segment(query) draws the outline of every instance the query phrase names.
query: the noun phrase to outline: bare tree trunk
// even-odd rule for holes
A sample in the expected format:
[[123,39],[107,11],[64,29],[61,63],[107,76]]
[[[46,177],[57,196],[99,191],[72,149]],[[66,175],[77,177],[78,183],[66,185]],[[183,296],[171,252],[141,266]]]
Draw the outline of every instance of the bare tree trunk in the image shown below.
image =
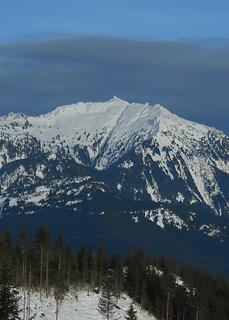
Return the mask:
[[43,266],[43,249],[41,246],[41,250],[40,263],[40,301],[42,301],[42,280]]
[[60,279],[61,263],[61,255],[59,255],[58,266],[58,278]]
[[25,259],[24,254],[23,252],[22,266],[22,283],[24,286],[25,282],[25,273],[24,275],[25,271]]
[[196,314],[196,320],[200,319],[199,318],[199,310],[197,305]]
[[48,298],[49,290],[48,282],[49,276],[49,254],[47,249],[46,258],[46,298]]
[[18,284],[18,279],[19,269],[18,271],[19,267],[18,263],[19,265],[18,260],[16,260],[16,277],[15,282],[16,280],[16,287]]
[[68,263],[67,273],[67,277],[68,285],[70,284],[70,267]]
[[58,320],[59,312],[59,300],[60,299],[56,298],[56,320]]
[[28,285],[27,300],[27,315],[26,320],[30,320],[30,306],[31,290],[31,263],[29,266],[29,274]]
[[159,312],[158,299],[157,295],[156,297],[156,315],[158,318]]
[[169,320],[169,303],[170,295],[168,290],[167,299],[166,312],[166,320]]
[[24,277],[23,286],[24,286],[23,291],[24,289],[23,296],[23,320],[25,320],[26,314],[26,266],[24,262],[24,258],[23,260],[23,279]]

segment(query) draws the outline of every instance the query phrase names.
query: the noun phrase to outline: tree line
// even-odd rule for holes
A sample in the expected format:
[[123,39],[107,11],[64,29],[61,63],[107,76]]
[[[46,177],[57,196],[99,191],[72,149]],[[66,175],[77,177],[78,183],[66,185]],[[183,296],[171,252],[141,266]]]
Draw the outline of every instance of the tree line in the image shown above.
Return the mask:
[[[10,319],[1,316],[2,305],[1,298],[7,287],[21,288],[23,292],[23,319],[30,319],[30,293],[35,290],[39,292],[41,301],[53,293],[56,301],[56,319],[58,319],[59,305],[70,288],[81,289],[98,292],[101,296],[98,309],[108,319],[112,319],[112,314],[116,301],[123,292],[127,294],[144,309],[153,314],[157,319],[172,320],[229,320],[229,283],[225,280],[215,276],[201,269],[187,266],[179,267],[174,259],[163,256],[156,258],[150,257],[144,249],[140,249],[135,252],[131,250],[124,259],[118,251],[108,255],[104,252],[102,243],[95,251],[91,245],[87,246],[83,243],[76,252],[70,243],[66,243],[61,234],[57,234],[54,242],[50,242],[50,232],[47,226],[41,226],[36,232],[32,241],[28,238],[27,227],[23,225],[19,234],[17,243],[13,244],[12,237],[10,231],[0,234],[0,319]],[[126,319],[137,319],[132,304]],[[110,312],[106,312],[109,304]]]

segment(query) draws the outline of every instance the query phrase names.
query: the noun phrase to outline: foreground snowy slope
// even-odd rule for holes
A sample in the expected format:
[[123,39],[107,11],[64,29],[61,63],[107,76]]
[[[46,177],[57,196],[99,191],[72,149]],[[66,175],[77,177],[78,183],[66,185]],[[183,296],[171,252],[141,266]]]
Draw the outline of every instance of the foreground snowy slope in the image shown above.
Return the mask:
[[[101,315],[97,310],[99,295],[94,293],[88,293],[84,291],[68,294],[63,302],[60,306],[59,319],[62,320],[101,320],[103,319]],[[30,316],[35,320],[41,320],[39,319],[51,320],[55,319],[56,314],[55,313],[56,308],[55,301],[52,296],[47,299],[43,298],[42,302],[40,302],[39,293],[32,293],[31,298],[30,309],[31,307]],[[126,312],[129,308],[131,300],[128,296],[124,295],[117,301],[116,315],[116,319],[124,320],[125,318]],[[156,320],[153,316],[148,315],[145,311],[141,310],[139,306],[135,305],[134,306],[137,311],[138,320]],[[23,298],[21,298],[20,303],[20,308],[23,309]],[[21,312],[21,317],[23,316],[23,312]]]

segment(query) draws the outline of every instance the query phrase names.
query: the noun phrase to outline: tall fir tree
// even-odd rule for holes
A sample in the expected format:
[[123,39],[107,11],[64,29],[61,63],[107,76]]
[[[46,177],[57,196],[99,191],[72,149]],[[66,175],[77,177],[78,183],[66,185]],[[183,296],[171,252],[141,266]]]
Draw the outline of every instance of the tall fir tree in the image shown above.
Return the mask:
[[137,312],[138,311],[134,310],[133,304],[132,302],[128,310],[127,311],[127,316],[124,317],[128,320],[137,320],[137,316],[136,315]]
[[98,308],[98,310],[103,317],[104,319],[109,320],[115,319],[115,312],[114,308],[116,303],[115,302],[114,287],[113,283],[112,274],[111,270],[109,270],[102,284],[102,293],[99,299]]
[[41,226],[38,230],[35,235],[35,244],[37,248],[40,252],[40,300],[42,300],[43,279],[43,272],[44,267],[43,265],[45,261],[45,286],[46,298],[48,297],[49,287],[49,260],[50,240],[50,232],[47,226]]
[[2,267],[0,278],[1,278],[0,293],[0,319],[3,320],[13,320],[20,319],[19,317],[19,313],[18,304],[19,298],[16,297],[8,282],[9,271],[6,265]]
[[19,316],[18,302],[18,298],[14,296],[14,293],[13,293],[8,285],[4,284],[5,285],[1,285],[0,290],[0,319],[3,320],[13,320],[20,319]]

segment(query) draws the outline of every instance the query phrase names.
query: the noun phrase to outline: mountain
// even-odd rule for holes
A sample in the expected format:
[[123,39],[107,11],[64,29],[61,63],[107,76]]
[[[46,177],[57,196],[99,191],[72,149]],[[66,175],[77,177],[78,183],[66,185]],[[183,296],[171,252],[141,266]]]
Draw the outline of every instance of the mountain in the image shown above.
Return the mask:
[[[185,120],[173,114],[160,105],[129,103],[115,97],[106,102],[99,102],[80,103],[59,107],[50,113],[36,117],[11,113],[0,118],[0,208],[3,228],[9,223],[13,225],[22,218],[37,224],[44,220],[52,225],[58,221],[58,227],[65,226],[69,231],[74,223],[81,227],[71,233],[74,239],[76,231],[81,238],[112,238],[112,246],[125,243],[127,248],[141,244],[152,249],[152,240],[158,251],[164,250],[182,257],[185,251],[188,260],[199,259],[206,265],[210,264],[212,251],[221,259],[221,255],[228,250],[229,184],[229,138],[222,132],[212,128]],[[224,257],[222,263],[218,268],[224,268],[228,260]],[[181,247],[181,253],[177,253],[177,247]],[[136,239],[138,233],[142,234]],[[97,229],[92,228],[97,224]]]

